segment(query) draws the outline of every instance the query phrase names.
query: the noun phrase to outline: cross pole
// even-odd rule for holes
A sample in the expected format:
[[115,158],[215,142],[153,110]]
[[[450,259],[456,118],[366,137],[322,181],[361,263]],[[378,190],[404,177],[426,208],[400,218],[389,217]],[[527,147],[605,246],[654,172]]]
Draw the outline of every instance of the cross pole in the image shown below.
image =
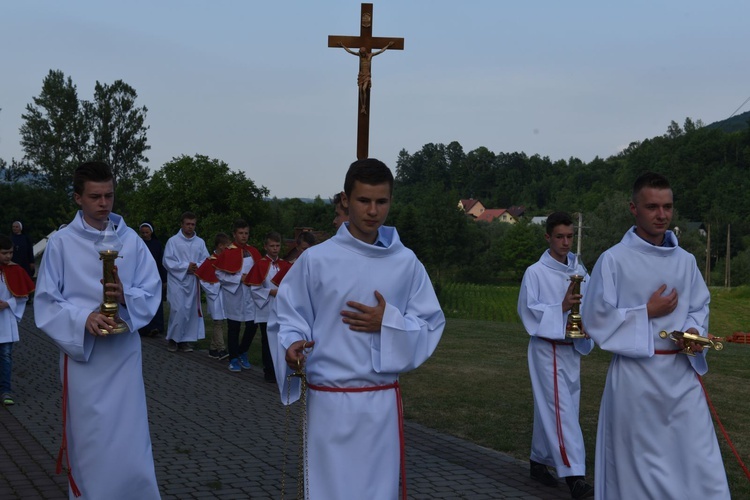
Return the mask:
[[329,35],[328,40],[328,47],[343,48],[349,53],[359,57],[359,72],[357,81],[359,89],[358,104],[357,159],[364,159],[368,158],[369,140],[369,119],[371,80],[371,70],[372,58],[388,50],[404,50],[404,38],[372,37],[372,28],[373,6],[369,3],[361,3],[360,36],[345,36]]

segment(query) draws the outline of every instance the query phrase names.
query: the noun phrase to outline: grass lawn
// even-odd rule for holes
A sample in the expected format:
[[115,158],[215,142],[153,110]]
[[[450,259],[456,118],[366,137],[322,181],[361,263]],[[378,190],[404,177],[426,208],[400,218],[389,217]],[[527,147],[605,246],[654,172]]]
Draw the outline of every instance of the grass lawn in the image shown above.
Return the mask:
[[[403,375],[402,380],[406,417],[427,426],[527,460],[530,448],[533,407],[527,362],[528,337],[520,323],[450,318],[442,341],[432,358],[416,371]],[[750,465],[750,345],[726,344],[724,351],[709,354],[710,371],[704,378],[708,393],[726,429],[746,465]],[[582,393],[580,418],[586,444],[588,474],[592,477],[599,403],[611,354],[596,348],[582,362]],[[711,333],[724,336],[736,331],[750,331],[750,289],[744,287],[728,291],[721,289],[712,290]],[[750,485],[723,437],[717,429],[733,498],[750,498]],[[499,306],[501,316],[509,307],[508,303]],[[686,435],[703,430],[686,428]],[[510,297],[506,287],[504,295]]]
[[[421,424],[509,454],[523,460],[528,460],[531,438],[533,407],[527,362],[528,337],[515,313],[518,287],[484,287],[477,285],[450,285],[443,288],[444,309],[449,319],[441,342],[432,358],[417,370],[401,377],[406,417]],[[750,466],[750,345],[726,344],[724,351],[709,354],[710,372],[703,378],[710,397],[727,431],[746,465]],[[580,418],[586,446],[588,475],[592,478],[599,405],[611,354],[596,348],[582,360],[582,390]],[[739,287],[730,291],[722,288],[712,289],[711,333],[725,337],[735,331],[750,331],[750,287]],[[734,498],[750,498],[750,485],[717,427],[717,433]],[[249,353],[251,363],[260,366],[260,334],[259,330]],[[198,342],[198,348],[208,349],[208,339]],[[206,316],[206,333],[211,331],[211,320]],[[703,429],[686,429],[685,436]]]

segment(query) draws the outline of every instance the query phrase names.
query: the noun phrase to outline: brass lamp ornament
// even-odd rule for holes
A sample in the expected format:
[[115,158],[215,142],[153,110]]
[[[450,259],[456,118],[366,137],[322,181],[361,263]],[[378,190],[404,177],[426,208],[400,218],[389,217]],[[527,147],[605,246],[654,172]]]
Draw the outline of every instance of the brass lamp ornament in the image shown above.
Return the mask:
[[123,246],[117,234],[114,226],[111,220],[108,220],[106,226],[101,232],[95,243],[95,249],[99,252],[100,258],[103,262],[103,301],[100,307],[100,312],[116,322],[116,326],[110,331],[103,328],[99,330],[102,335],[115,334],[127,332],[130,328],[119,318],[119,304],[106,294],[107,289],[106,285],[112,283],[116,282],[114,275],[115,261]]
[[717,337],[709,338],[688,332],[676,331],[669,332],[665,331],[660,331],[659,336],[664,339],[668,338],[678,344],[682,349],[681,353],[691,356],[695,356],[695,352],[691,349],[690,344],[691,342],[707,348],[719,351],[724,348],[723,341],[724,339]]
[[[581,327],[582,323],[580,312],[580,304],[577,303],[572,305],[568,319],[568,323],[566,327],[566,338],[571,339],[576,339],[587,338]],[[573,284],[572,294],[576,295],[580,295],[581,284],[584,280],[584,275],[578,274],[572,274],[569,279]]]

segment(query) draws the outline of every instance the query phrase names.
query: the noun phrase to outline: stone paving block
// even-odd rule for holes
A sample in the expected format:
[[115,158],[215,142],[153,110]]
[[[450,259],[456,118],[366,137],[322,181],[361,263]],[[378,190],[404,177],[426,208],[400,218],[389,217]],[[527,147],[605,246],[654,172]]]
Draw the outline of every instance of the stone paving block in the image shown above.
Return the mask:
[[[156,472],[164,500],[195,498],[280,499],[282,468],[286,460],[286,498],[296,498],[296,469],[299,438],[295,433],[300,411],[297,404],[288,409],[282,405],[276,385],[264,383],[262,370],[256,368],[236,374],[227,371],[225,363],[209,359],[205,352],[168,353],[164,339],[143,339],[143,367]],[[20,402],[9,411],[0,409],[0,425],[9,429],[14,441],[0,443],[0,498],[66,498],[67,482],[65,475],[54,475],[55,458],[61,440],[61,414],[58,349],[33,324],[33,311],[29,307],[21,325],[21,341],[14,350],[14,381]],[[507,498],[552,499],[569,498],[566,487],[546,491],[528,478],[528,463],[407,421],[405,425],[407,450],[407,482],[411,499]],[[286,436],[285,423],[288,417],[292,435]]]

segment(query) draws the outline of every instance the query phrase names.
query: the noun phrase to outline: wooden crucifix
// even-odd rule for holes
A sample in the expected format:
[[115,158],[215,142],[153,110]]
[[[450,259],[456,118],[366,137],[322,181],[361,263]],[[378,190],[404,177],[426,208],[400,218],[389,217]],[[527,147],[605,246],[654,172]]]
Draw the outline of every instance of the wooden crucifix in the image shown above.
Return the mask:
[[371,75],[372,58],[388,50],[404,50],[404,38],[372,37],[372,20],[373,6],[369,3],[362,3],[361,9],[360,36],[340,36],[332,35],[328,37],[328,47],[341,48],[359,58],[359,71],[357,81],[359,89],[358,102],[357,159],[364,159],[368,157],[369,141],[369,124],[370,92],[372,84]]

